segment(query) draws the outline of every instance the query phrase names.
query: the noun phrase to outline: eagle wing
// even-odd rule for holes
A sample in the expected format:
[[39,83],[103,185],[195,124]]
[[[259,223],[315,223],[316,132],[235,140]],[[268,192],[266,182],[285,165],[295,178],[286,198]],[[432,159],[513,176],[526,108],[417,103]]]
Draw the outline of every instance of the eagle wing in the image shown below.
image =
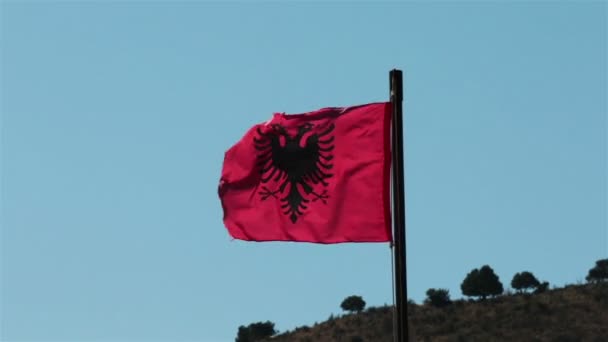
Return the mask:
[[273,132],[265,133],[258,127],[257,132],[260,138],[254,137],[255,148],[259,151],[258,156],[258,167],[262,176],[261,182],[266,182],[276,175],[275,181],[281,179],[286,175],[286,171],[285,167],[281,161],[285,152],[280,145],[279,135]]
[[315,133],[309,136],[304,147],[304,157],[301,163],[301,170],[302,180],[316,184],[321,183],[325,186],[329,185],[324,179],[332,176],[332,174],[327,173],[334,165],[330,163],[333,158],[330,153],[334,147],[333,143],[334,137],[332,136],[327,136],[334,130],[334,125],[332,124],[319,134]]
[[254,138],[255,147],[258,151],[258,167],[262,176],[261,180],[264,184],[274,178],[274,181],[285,180],[281,185],[281,192],[287,182],[302,185],[307,193],[313,190],[310,183],[316,184],[321,183],[327,187],[328,183],[323,180],[332,176],[327,171],[334,167],[331,163],[332,157],[330,153],[333,149],[333,136],[328,136],[334,130],[334,125],[330,124],[322,132],[309,135],[304,146],[300,147],[300,141],[281,146],[280,135],[288,137],[281,127],[277,127],[273,130],[265,133],[258,127],[257,131],[260,138]]

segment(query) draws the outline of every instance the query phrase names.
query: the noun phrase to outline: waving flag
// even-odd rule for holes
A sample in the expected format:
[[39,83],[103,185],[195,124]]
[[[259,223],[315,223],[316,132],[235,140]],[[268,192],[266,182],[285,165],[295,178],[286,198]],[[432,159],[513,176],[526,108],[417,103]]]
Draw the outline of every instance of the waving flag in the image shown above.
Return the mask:
[[230,235],[237,239],[252,241],[295,241],[319,243],[362,242],[391,242],[389,187],[390,167],[390,103],[374,103],[365,105],[342,108],[325,108],[309,113],[293,115],[275,114],[269,122],[253,126],[243,138],[226,152],[219,189],[219,193],[224,211],[224,223]]

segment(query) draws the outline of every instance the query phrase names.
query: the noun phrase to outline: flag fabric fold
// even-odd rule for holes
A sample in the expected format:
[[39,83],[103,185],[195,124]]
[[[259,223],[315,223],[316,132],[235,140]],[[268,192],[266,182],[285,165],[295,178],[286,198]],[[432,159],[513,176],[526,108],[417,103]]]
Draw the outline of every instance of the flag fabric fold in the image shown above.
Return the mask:
[[230,235],[236,239],[251,241],[294,241],[319,243],[366,242],[386,242],[392,239],[390,223],[390,103],[374,103],[358,106],[339,108],[326,108],[308,113],[291,115],[275,114],[270,121],[254,126],[233,146],[226,152],[219,187],[219,194],[224,212],[224,223]]

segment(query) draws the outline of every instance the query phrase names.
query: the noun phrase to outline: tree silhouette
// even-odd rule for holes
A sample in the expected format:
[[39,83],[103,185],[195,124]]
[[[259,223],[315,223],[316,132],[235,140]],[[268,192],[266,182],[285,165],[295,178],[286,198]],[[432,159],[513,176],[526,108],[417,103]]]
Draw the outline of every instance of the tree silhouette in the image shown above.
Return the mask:
[[608,259],[601,259],[596,261],[596,263],[595,267],[594,267],[588,271],[588,276],[587,274],[586,280],[590,282],[598,282],[606,280],[608,280]]
[[523,271],[523,272],[515,274],[511,282],[511,287],[515,289],[519,292],[523,292],[523,291],[537,288],[541,284],[538,280],[531,272],[527,271]]
[[345,311],[355,312],[359,312],[363,310],[364,309],[366,304],[362,297],[360,296],[353,295],[353,296],[346,297],[341,304],[341,308]]
[[535,290],[534,289],[534,294],[537,294],[545,292],[548,288],[549,286],[549,282],[545,281],[543,282],[537,286]]
[[437,289],[431,288],[426,291],[427,298],[425,299],[425,303],[437,307],[444,307],[452,303],[450,297],[449,290],[445,289]]
[[466,276],[461,285],[462,293],[467,296],[480,297],[485,300],[487,296],[491,296],[498,295],[503,293],[503,286],[498,277],[490,266],[485,265],[478,269],[474,269]]
[[277,332],[274,328],[275,323],[268,321],[264,322],[251,323],[247,326],[239,326],[237,336],[234,342],[253,342],[264,339],[273,335],[277,333]]

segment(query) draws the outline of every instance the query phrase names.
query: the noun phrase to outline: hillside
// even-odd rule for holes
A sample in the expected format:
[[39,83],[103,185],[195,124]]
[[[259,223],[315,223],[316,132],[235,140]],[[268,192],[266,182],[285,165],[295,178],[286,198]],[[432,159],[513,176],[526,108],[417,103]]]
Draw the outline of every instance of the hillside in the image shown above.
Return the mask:
[[[563,288],[553,289],[540,294],[517,294],[505,295],[483,301],[456,300],[449,307],[437,308],[428,305],[409,304],[410,333],[413,341],[552,341],[558,342],[579,341],[608,341],[608,282],[598,284],[572,285]],[[312,342],[333,341],[356,342],[368,341],[379,342],[392,342],[392,307],[371,307],[360,313],[333,317],[312,327],[300,327],[292,331],[277,335],[265,341],[282,342]]]

